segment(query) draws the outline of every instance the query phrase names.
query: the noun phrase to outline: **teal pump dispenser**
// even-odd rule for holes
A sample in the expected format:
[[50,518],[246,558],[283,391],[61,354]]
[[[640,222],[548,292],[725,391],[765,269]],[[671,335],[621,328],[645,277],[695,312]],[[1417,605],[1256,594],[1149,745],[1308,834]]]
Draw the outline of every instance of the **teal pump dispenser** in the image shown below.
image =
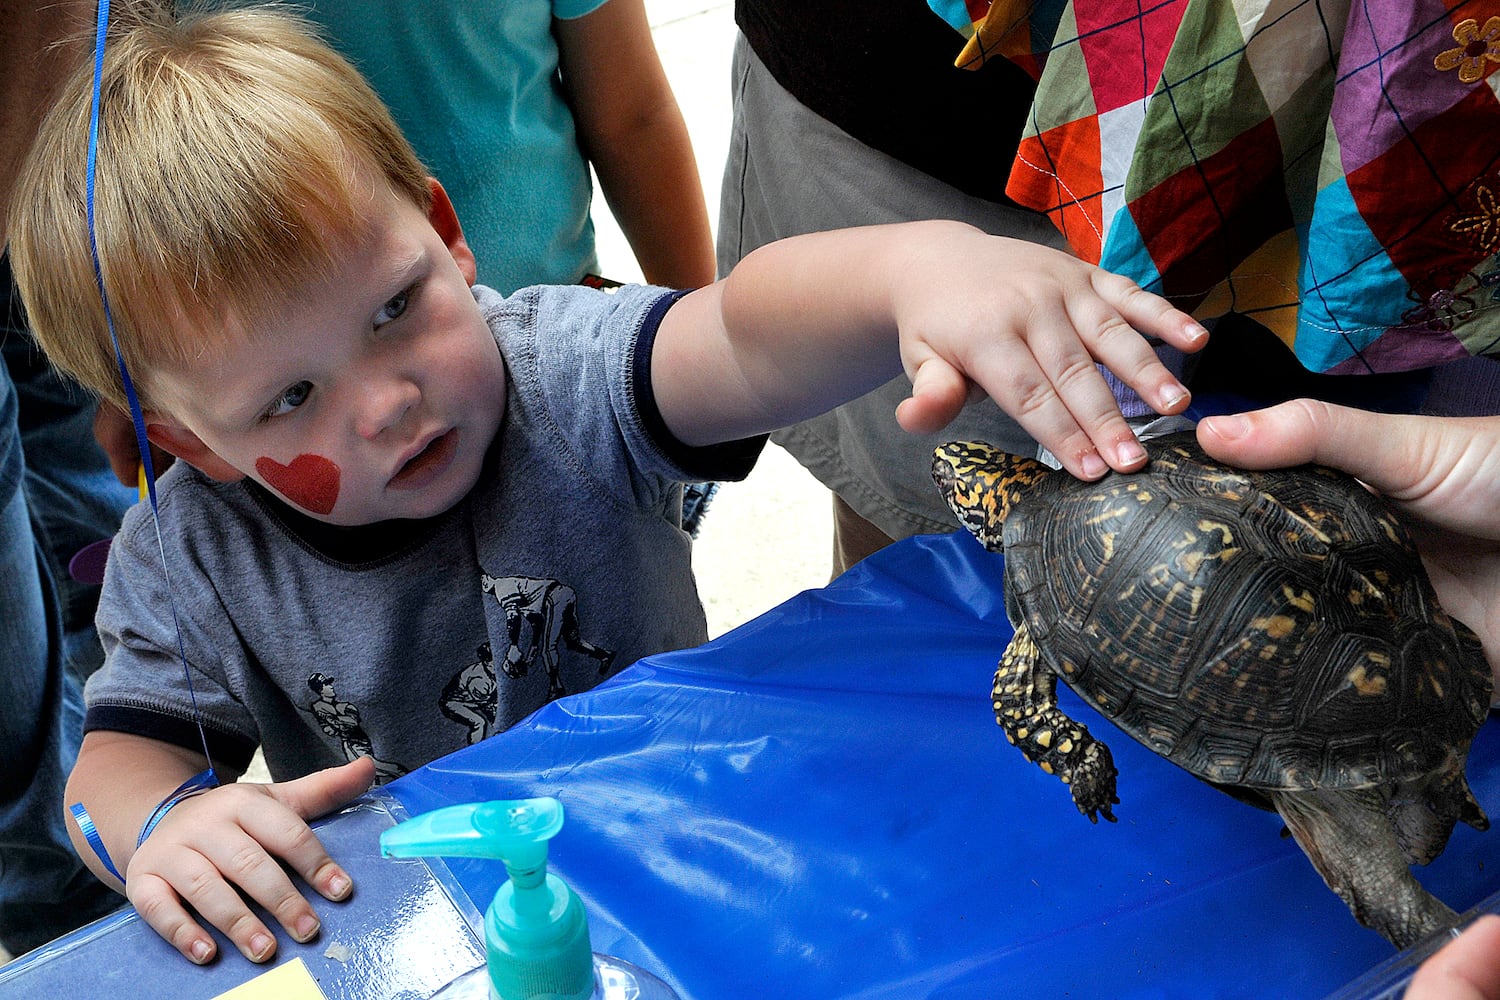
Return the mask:
[[379,841],[383,857],[435,856],[493,858],[503,861],[509,877],[484,915],[487,967],[469,975],[488,974],[488,991],[450,990],[463,984],[461,979],[438,996],[488,996],[505,1000],[677,1000],[675,993],[656,977],[618,959],[592,953],[584,904],[563,880],[547,871],[548,841],[562,829],[564,818],[562,804],[553,797],[462,804],[424,813],[383,832]]

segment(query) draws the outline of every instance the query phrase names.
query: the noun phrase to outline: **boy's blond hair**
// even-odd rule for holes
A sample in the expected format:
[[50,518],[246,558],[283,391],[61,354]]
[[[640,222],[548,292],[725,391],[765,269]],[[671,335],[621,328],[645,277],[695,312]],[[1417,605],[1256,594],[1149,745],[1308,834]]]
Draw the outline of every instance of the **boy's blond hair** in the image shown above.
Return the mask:
[[[356,70],[286,11],[242,9],[174,16],[160,0],[135,3],[111,28],[104,59],[94,201],[99,258],[124,359],[146,408],[151,410],[151,371],[162,363],[183,364],[213,351],[227,337],[228,317],[278,316],[286,305],[286,290],[323,274],[359,228],[360,177],[379,177],[426,210],[431,198],[424,169],[387,110]],[[9,233],[16,280],[38,341],[54,364],[111,403],[126,404],[94,274],[86,216],[86,166],[93,60],[71,77],[40,131],[14,192]]]

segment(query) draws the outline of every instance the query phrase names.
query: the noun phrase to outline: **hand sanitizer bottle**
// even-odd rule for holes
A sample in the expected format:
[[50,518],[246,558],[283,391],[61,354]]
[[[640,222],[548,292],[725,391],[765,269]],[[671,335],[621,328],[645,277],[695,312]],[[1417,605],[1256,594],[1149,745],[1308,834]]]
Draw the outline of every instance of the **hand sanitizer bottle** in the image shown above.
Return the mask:
[[560,878],[547,872],[548,841],[560,831],[564,817],[561,803],[553,797],[456,805],[422,814],[385,831],[379,840],[383,857],[448,856],[495,858],[504,862],[509,878],[497,893],[484,918],[487,964],[444,987],[432,1000],[623,1000],[678,1000],[675,992],[658,978],[626,961],[592,953],[584,905]]

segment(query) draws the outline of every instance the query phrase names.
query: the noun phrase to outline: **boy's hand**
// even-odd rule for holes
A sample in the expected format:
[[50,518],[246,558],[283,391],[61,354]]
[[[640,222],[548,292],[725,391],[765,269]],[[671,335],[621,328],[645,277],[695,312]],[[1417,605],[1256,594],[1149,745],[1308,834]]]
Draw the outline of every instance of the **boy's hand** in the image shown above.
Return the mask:
[[1204,346],[1208,332],[1190,317],[1133,282],[1050,248],[971,232],[945,235],[942,255],[918,255],[897,301],[903,364],[913,383],[913,395],[898,408],[897,418],[906,431],[936,432],[953,419],[976,383],[1075,476],[1094,480],[1111,468],[1126,472],[1142,465],[1146,456],[1095,363],[1104,365],[1160,414],[1178,413],[1189,404],[1189,392],[1161,362],[1144,337],[1154,337],[1187,352]]
[[970,226],[943,220],[812,233],[768,244],[747,255],[725,280],[680,299],[662,319],[652,356],[652,382],[659,411],[669,430],[685,445],[700,446],[766,432],[826,411],[890,380],[903,366],[914,387],[895,415],[908,432],[933,433],[950,423],[972,392],[984,391],[1076,476],[1097,479],[1111,467],[1125,472],[1144,464],[1145,454],[1096,364],[1103,364],[1163,415],[1180,412],[1190,403],[1187,390],[1161,362],[1146,339],[1151,336],[1187,352],[1204,346],[1208,333],[1190,317],[1126,279],[1044,246],[985,234]]
[[216,944],[188,911],[187,906],[225,934],[250,961],[264,962],[276,953],[276,938],[250,908],[241,892],[273,915],[292,938],[304,943],[318,934],[320,920],[278,862],[278,858],[326,898],[337,901],[347,898],[353,888],[349,876],[330,858],[305,821],[335,809],[369,789],[374,779],[374,761],[362,759],[279,784],[240,783],[224,785],[177,804],[132,856],[126,871],[126,894],[146,922],[190,960],[201,965],[214,958]]

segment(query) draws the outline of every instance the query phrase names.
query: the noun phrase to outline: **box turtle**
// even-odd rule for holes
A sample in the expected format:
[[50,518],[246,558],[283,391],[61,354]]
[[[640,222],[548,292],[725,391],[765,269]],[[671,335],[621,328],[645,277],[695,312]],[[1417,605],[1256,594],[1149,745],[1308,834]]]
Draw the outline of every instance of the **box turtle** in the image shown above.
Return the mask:
[[1457,920],[1453,911],[1421,888],[1408,866],[1438,857],[1458,819],[1482,831],[1489,823],[1464,778],[1468,750],[1489,709],[1492,675],[1476,635],[1441,610],[1411,538],[1382,501],[1344,473],[1316,466],[1250,473],[1213,462],[1189,432],[1148,440],[1145,470],[1089,482],[978,443],[953,442],[937,449],[932,473],[959,519],[988,549],[1005,552],[1005,607],[1015,632],[995,675],[992,703],[1007,737],[1030,760],[1068,784],[1080,813],[1114,820],[1116,770],[1108,748],[1056,705],[1056,678],[1143,745],[1235,796],[1277,811],[1326,882],[1363,922],[1401,948]]

